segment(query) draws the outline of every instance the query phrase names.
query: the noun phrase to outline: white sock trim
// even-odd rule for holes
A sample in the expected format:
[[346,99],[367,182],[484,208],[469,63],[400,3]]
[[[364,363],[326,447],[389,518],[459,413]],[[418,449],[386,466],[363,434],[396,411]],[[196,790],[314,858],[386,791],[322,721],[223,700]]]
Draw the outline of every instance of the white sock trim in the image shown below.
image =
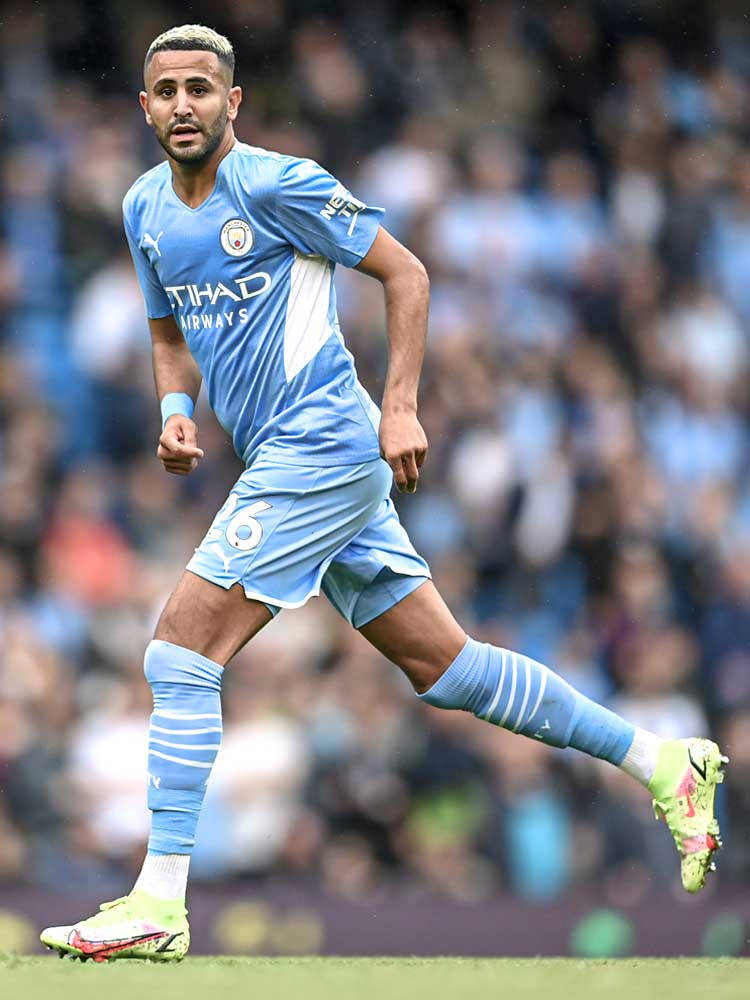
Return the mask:
[[190,855],[182,854],[171,854],[165,855],[147,854],[134,888],[164,899],[183,899],[185,895],[190,861]]
[[659,737],[648,731],[636,727],[633,741],[620,765],[621,769],[646,786],[653,776],[656,766],[662,741]]

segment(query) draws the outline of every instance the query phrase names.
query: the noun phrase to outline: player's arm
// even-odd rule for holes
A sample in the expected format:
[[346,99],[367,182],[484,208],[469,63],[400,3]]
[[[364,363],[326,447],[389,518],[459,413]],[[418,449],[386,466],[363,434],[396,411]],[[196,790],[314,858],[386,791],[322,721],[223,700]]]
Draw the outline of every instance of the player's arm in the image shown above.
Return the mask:
[[426,456],[428,445],[424,431],[417,418],[417,398],[426,340],[429,297],[429,280],[424,265],[381,226],[369,251],[357,266],[358,270],[378,279],[384,285],[389,356],[379,436],[381,453],[393,470],[395,483],[400,491],[415,492],[419,477],[419,470]]
[[[149,318],[149,325],[151,334],[153,366],[157,393],[160,403],[170,394],[186,394],[195,404],[201,384],[201,375],[196,363],[173,316],[169,315],[161,318]],[[159,441],[157,455],[166,470],[174,474],[187,475],[194,469],[204,452],[197,446],[196,426],[191,418],[183,413],[174,413],[166,419]]]

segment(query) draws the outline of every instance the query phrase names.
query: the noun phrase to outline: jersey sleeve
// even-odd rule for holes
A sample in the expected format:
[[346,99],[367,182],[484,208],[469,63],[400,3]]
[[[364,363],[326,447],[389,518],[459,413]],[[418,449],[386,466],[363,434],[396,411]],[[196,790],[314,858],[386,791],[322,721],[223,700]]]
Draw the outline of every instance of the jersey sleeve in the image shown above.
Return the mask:
[[315,162],[307,159],[291,159],[281,169],[276,198],[276,217],[284,236],[290,244],[305,254],[319,254],[352,268],[367,254],[375,239],[385,209],[368,206],[354,196],[332,175]]
[[172,314],[170,301],[160,282],[158,277],[134,233],[130,219],[127,204],[123,204],[123,217],[124,229],[137,276],[146,305],[146,311],[149,318],[161,318]]

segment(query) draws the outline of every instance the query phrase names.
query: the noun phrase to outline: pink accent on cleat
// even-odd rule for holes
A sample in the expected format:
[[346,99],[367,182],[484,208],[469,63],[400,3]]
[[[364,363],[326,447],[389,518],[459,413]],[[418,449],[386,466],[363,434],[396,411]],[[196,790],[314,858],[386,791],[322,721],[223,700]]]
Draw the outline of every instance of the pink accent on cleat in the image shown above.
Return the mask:
[[687,808],[685,812],[685,818],[691,818],[695,816],[695,810],[692,796],[694,795],[697,787],[697,783],[691,769],[689,767],[678,786],[676,792],[677,797],[685,797],[687,804]]
[[685,855],[697,853],[708,850],[713,851],[717,849],[718,845],[714,837],[710,834],[701,834],[683,839],[683,849]]
[[168,937],[168,932],[151,927],[147,927],[142,934],[130,938],[106,941],[89,941],[81,937],[79,931],[75,930],[69,942],[72,947],[80,950],[82,954],[91,957],[98,962],[103,962],[115,953],[129,948],[133,946]]

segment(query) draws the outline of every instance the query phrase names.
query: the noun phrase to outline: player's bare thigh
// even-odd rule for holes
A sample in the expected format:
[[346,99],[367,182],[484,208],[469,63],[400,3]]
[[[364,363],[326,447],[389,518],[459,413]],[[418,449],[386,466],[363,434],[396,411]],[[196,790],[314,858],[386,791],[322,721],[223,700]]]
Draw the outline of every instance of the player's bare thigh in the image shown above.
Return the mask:
[[227,590],[189,571],[185,571],[162,612],[154,634],[155,639],[164,640],[194,651],[222,665],[226,664],[273,616],[265,604],[247,598],[241,585],[237,584]]
[[418,693],[426,691],[442,674],[461,651],[467,640],[466,634],[456,621],[432,582],[428,580],[401,601],[379,616],[361,627],[360,631],[380,652],[403,670]]

